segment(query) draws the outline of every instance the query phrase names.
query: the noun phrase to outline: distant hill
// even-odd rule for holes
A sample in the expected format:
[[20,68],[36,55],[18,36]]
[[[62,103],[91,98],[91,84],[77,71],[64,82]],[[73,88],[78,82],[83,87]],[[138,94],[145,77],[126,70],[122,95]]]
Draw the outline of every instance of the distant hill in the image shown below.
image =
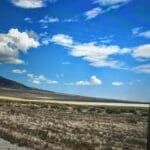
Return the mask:
[[5,88],[18,89],[30,89],[30,88],[22,84],[12,80],[4,78],[5,77],[0,76],[0,86],[1,88]]
[[[92,102],[114,102],[118,103],[119,102],[130,103],[134,103],[133,101],[121,100],[112,99],[100,98],[84,96],[69,94],[59,93],[57,92],[44,90],[36,88],[29,87],[25,85],[15,81],[9,79],[3,78],[5,77],[0,76],[0,96],[5,96],[16,97],[30,99],[35,99],[46,100],[44,99],[51,100],[69,101],[75,101]],[[138,102],[136,103],[141,103],[139,102]]]

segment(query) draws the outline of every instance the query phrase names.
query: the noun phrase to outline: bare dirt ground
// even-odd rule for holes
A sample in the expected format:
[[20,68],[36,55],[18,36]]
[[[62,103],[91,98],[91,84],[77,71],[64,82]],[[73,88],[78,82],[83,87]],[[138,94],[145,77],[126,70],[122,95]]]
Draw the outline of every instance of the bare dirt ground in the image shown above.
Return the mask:
[[37,150],[146,150],[147,140],[148,113],[148,107],[140,107],[106,106],[74,105],[70,104],[50,103],[35,102],[15,101],[17,100],[12,101],[0,100],[0,137],[11,142],[12,143],[16,143],[20,146],[25,146]]

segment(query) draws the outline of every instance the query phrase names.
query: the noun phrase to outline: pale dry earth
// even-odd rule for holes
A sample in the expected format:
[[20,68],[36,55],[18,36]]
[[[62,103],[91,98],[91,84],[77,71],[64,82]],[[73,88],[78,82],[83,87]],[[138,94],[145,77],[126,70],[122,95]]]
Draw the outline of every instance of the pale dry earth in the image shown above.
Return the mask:
[[62,101],[50,99],[48,101],[48,98],[44,99],[42,96],[43,99],[42,100],[38,99],[29,99],[12,97],[4,96],[0,96],[0,100],[14,101],[23,102],[33,102],[38,103],[36,102],[43,103],[50,103],[63,104],[78,105],[87,105],[91,106],[89,105],[94,106],[116,106],[131,107],[147,107],[148,109],[149,105],[150,104],[146,104],[130,103],[121,103],[117,102],[119,103],[114,102],[116,103],[112,102],[89,102],[73,101]]

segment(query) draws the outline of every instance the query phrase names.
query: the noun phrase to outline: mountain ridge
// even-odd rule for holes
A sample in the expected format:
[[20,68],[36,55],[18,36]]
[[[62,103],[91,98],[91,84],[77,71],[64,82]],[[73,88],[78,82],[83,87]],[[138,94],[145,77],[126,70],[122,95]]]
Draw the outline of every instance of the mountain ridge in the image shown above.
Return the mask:
[[29,99],[43,99],[53,100],[70,101],[74,101],[97,102],[113,102],[134,103],[142,103],[138,101],[133,101],[123,100],[113,99],[101,98],[85,96],[70,94],[60,93],[52,91],[45,90],[36,88],[29,87],[23,84],[13,80],[5,78],[5,77],[0,76],[0,96],[4,96],[17,97]]
[[23,84],[13,80],[5,78],[2,76],[0,76],[0,87],[7,88],[20,89],[30,89],[30,87],[26,86]]

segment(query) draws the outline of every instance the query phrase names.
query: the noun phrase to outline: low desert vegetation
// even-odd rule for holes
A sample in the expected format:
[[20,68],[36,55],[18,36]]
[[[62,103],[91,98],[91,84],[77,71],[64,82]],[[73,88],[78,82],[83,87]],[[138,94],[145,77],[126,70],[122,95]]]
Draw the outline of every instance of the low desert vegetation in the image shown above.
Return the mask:
[[81,106],[77,105],[57,104],[28,103],[0,101],[0,137],[6,139],[12,143],[16,143],[21,146],[25,146],[37,150],[146,150],[147,140],[148,112],[148,108],[117,107],[103,106]]

